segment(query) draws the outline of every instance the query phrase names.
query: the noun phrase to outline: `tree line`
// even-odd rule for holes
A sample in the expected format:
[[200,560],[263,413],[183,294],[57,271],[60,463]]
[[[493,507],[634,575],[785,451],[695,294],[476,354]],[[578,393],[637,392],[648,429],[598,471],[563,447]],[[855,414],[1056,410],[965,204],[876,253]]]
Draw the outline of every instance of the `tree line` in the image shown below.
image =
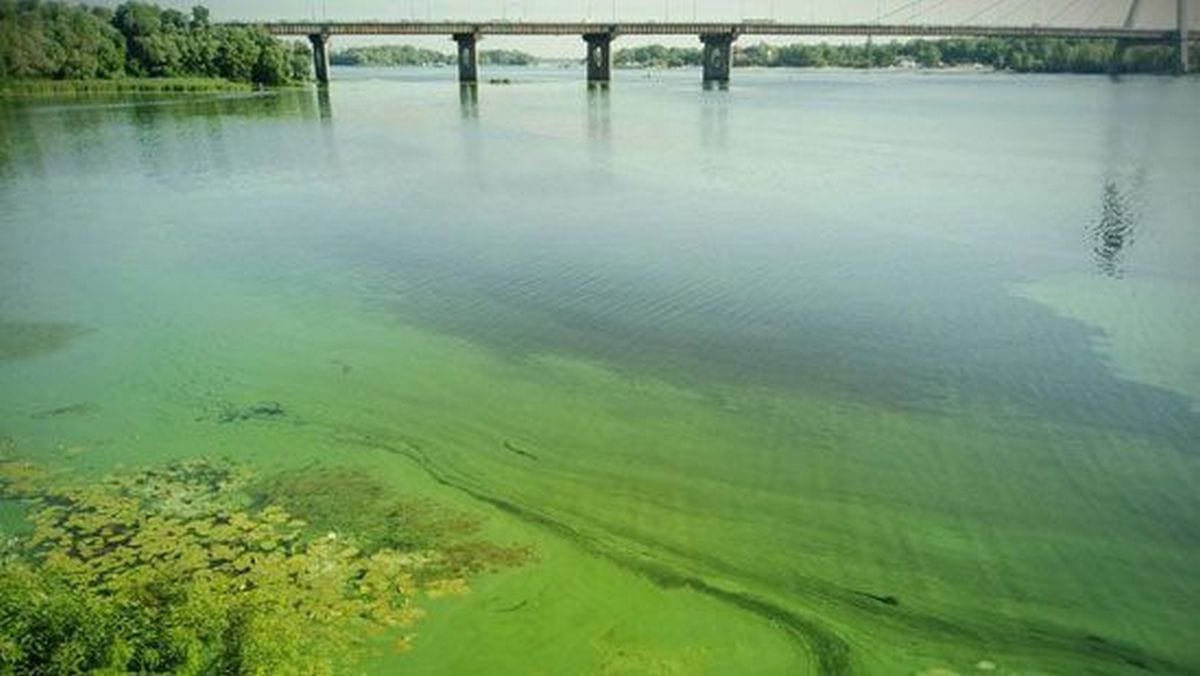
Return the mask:
[[[341,66],[354,66],[383,67],[452,65],[456,63],[456,55],[449,53],[406,45],[384,45],[375,46],[351,47],[333,52],[329,55],[331,64]],[[482,65],[519,66],[535,65],[540,61],[537,57],[517,50],[480,50],[478,59]]]
[[307,79],[312,71],[309,47],[301,43],[286,43],[255,27],[211,26],[208,11],[204,6],[195,6],[189,14],[143,2],[126,2],[113,9],[38,0],[0,0],[0,78],[78,80],[136,77],[203,77],[276,86]]
[[[908,65],[930,68],[975,65],[1017,72],[1071,73],[1138,72],[1162,73],[1171,71],[1175,63],[1174,47],[1166,45],[1138,45],[1123,47],[1115,40],[1042,38],[1028,39],[985,38],[922,40],[876,44],[797,44],[778,46],[763,43],[734,49],[734,66],[779,67],[798,67],[881,68]],[[652,45],[618,50],[614,55],[615,66],[633,68],[664,68],[700,65],[702,57],[701,49]],[[1191,53],[1193,63],[1198,60],[1197,48],[1193,47]]]

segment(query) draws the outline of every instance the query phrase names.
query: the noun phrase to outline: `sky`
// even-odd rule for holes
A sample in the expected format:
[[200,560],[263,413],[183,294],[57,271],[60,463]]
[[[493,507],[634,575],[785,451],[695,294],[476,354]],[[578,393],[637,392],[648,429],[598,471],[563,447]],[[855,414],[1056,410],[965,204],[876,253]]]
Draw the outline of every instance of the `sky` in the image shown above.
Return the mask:
[[[817,22],[872,22],[880,18],[891,23],[956,23],[973,22],[997,24],[1118,25],[1123,22],[1131,0],[155,0],[158,5],[186,9],[197,3],[209,6],[214,21],[287,19],[292,20],[491,20],[496,19],[542,21],[614,20],[645,21],[683,20],[718,21],[770,18],[780,21]],[[516,48],[543,56],[571,56],[583,51],[582,41],[565,38],[492,38],[483,47]],[[1160,27],[1174,25],[1176,0],[1141,0],[1139,26]],[[384,38],[338,37],[339,46],[355,44],[403,43],[452,51],[448,38],[392,36]],[[631,37],[617,43],[626,46],[651,42],[691,45],[699,40]],[[1189,0],[1189,24],[1195,27],[1200,16],[1200,0]],[[89,4],[116,5],[121,0],[91,0]]]

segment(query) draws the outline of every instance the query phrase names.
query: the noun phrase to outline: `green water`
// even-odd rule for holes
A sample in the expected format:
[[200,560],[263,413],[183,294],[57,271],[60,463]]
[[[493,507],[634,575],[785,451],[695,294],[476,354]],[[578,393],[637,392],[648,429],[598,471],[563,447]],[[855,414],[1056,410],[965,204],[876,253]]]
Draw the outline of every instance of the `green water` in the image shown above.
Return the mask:
[[[428,600],[410,653],[364,661],[367,673],[627,674],[966,673],[1198,672],[1196,606],[1200,599],[1200,243],[1194,200],[1200,184],[1200,80],[739,71],[731,91],[702,91],[696,73],[625,73],[610,91],[586,91],[577,72],[514,71],[515,84],[461,94],[449,71],[337,71],[332,89],[253,96],[2,102],[0,107],[0,430],[22,454],[89,474],[201,456],[225,456],[270,472],[314,463],[364,468],[396,489],[485,515],[490,538],[533,548],[536,562],[479,578],[468,596]],[[286,416],[219,425],[212,412],[260,401],[279,402]]]

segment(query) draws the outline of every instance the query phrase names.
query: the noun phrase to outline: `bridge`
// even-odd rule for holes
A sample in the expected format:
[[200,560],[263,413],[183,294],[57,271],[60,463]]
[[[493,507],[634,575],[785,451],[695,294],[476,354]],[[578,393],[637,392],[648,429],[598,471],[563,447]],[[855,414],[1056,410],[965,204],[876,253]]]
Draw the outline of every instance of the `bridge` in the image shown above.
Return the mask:
[[478,41],[485,36],[581,36],[586,45],[587,78],[590,83],[607,83],[611,78],[613,40],[620,36],[697,35],[703,45],[703,80],[707,83],[728,83],[731,74],[733,43],[741,36],[784,36],[948,38],[957,37],[992,38],[1055,38],[1116,40],[1122,50],[1126,45],[1141,43],[1173,43],[1178,55],[1176,72],[1187,72],[1189,42],[1187,0],[1177,0],[1176,28],[1168,29],[1135,28],[1135,19],[1141,0],[1133,0],[1123,27],[1011,26],[947,24],[819,23],[781,23],[769,20],[746,21],[734,23],[692,22],[542,22],[508,21],[462,22],[455,21],[341,22],[274,22],[258,24],[275,36],[307,36],[313,47],[316,77],[320,83],[328,83],[330,74],[328,46],[333,35],[448,35],[457,43],[459,81],[470,84],[478,81]]

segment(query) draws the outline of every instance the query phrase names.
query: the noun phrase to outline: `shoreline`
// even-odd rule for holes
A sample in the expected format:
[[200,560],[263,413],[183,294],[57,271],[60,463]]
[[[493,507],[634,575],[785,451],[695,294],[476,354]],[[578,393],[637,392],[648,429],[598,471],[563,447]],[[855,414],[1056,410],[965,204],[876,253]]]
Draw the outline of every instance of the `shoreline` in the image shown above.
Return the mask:
[[120,78],[116,79],[65,80],[43,79],[0,80],[0,97],[11,97],[74,94],[180,93],[249,92],[260,88],[250,83],[236,82],[218,78]]

